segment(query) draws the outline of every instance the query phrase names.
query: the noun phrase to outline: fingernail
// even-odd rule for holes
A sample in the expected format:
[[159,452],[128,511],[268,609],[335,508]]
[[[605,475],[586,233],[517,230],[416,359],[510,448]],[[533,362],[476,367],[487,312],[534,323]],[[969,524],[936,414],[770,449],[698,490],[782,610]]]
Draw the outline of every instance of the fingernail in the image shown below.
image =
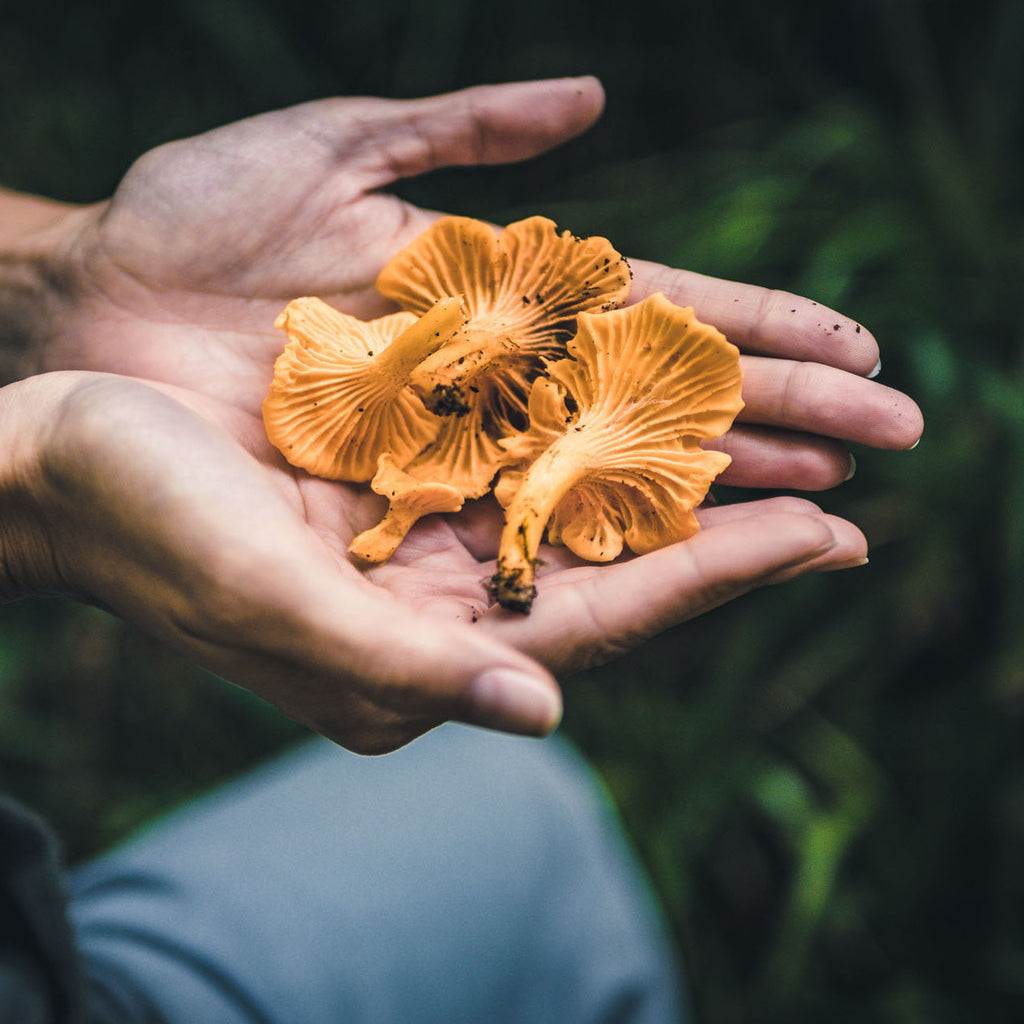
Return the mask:
[[880,374],[882,366],[881,359],[879,358],[874,367],[868,375],[868,379],[874,379]]
[[911,451],[917,448],[921,441],[920,436],[917,441],[906,450]]
[[837,571],[861,567],[869,564],[869,557],[862,557],[842,562],[836,563],[827,567],[827,571]]
[[532,735],[546,735],[556,728],[562,716],[562,705],[558,694],[534,677],[515,670],[504,668],[493,668],[483,671],[471,684],[470,694],[477,716],[477,723],[490,728]]
[[843,482],[848,481],[854,477],[857,467],[855,458],[851,453],[849,456],[849,468]]

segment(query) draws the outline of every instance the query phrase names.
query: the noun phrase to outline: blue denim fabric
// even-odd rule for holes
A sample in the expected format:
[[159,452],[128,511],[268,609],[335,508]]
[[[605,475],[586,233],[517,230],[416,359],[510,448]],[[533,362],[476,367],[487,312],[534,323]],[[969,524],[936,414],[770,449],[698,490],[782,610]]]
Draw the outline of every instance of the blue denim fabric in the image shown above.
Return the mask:
[[661,918],[611,808],[587,767],[566,743],[518,738],[449,725],[384,758],[363,758],[316,740],[165,819],[120,849],[73,874],[71,911],[96,1019],[175,1024],[584,1024],[673,1024],[684,1019],[677,970]]

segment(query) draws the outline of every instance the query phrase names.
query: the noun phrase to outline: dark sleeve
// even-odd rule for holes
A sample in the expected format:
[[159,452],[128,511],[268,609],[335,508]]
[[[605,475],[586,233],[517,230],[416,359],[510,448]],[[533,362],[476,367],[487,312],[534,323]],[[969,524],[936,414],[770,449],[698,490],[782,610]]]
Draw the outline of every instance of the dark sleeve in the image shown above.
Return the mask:
[[82,1017],[79,973],[71,929],[66,916],[66,900],[61,879],[60,860],[54,838],[42,821],[0,794],[0,1024],[80,1024]]

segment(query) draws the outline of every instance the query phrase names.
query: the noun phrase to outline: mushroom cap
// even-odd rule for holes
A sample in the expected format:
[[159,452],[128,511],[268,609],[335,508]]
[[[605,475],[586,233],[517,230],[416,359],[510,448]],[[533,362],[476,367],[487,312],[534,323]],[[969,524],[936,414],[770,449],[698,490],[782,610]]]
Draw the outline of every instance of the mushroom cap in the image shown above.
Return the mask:
[[[389,261],[376,280],[377,289],[407,310],[422,312],[444,295],[462,295],[468,319],[465,332],[474,334],[482,346],[489,340],[492,347],[486,359],[460,358],[459,367],[448,366],[447,350],[438,350],[419,371],[428,382],[436,375],[446,385],[498,367],[499,404],[510,403],[524,413],[528,386],[541,367],[540,359],[563,355],[565,343],[575,330],[575,317],[583,311],[616,307],[627,298],[632,277],[627,262],[604,237],[579,238],[562,231],[548,218],[534,216],[508,225],[499,236],[491,225],[471,218],[450,216],[441,218]],[[430,384],[416,384],[427,402]]]
[[376,287],[382,294],[397,301],[406,311],[425,312],[442,296],[461,294],[471,325],[513,335],[519,345],[528,344],[557,330],[573,333],[574,319],[580,311],[619,306],[628,295],[632,276],[627,263],[605,237],[580,238],[558,228],[554,221],[537,215],[509,224],[500,234],[488,223],[466,217],[445,215],[394,256],[377,276]]
[[409,461],[435,438],[442,423],[407,386],[409,372],[424,356],[446,340],[465,320],[457,298],[439,300],[422,318],[406,311],[365,322],[338,311],[318,298],[306,297],[291,301],[274,323],[288,334],[289,342],[275,364],[273,380],[262,408],[267,435],[290,463],[323,478],[350,481],[368,481],[376,471],[379,454],[389,451],[398,462]]
[[606,313],[580,315],[578,335],[567,346],[570,357],[553,363],[533,386],[529,401],[530,427],[518,436],[501,441],[514,464],[504,470],[494,494],[506,508],[506,522],[492,591],[500,597],[514,575],[513,607],[528,611],[537,547],[546,524],[550,542],[564,544],[578,556],[593,561],[611,560],[626,546],[639,554],[688,538],[699,529],[693,510],[703,500],[714,477],[730,463],[726,454],[701,449],[700,442],[724,434],[742,407],[739,352],[718,330],[697,320],[691,308],[678,308],[658,293],[631,307]]

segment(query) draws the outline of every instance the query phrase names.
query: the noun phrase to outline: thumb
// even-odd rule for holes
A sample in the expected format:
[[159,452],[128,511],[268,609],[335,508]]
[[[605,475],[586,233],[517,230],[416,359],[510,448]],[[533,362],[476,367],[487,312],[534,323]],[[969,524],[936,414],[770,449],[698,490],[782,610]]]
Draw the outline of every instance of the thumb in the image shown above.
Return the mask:
[[529,735],[546,735],[556,727],[562,715],[561,693],[553,677],[540,664],[494,637],[464,623],[440,621],[402,605],[377,592],[372,603],[361,604],[359,619],[348,618],[344,625],[345,634],[359,636],[359,649],[349,652],[346,660],[369,685],[365,692],[385,707],[412,716],[420,712],[441,719],[453,719],[489,728]]
[[[513,162],[535,156],[567,141],[589,128],[600,115],[604,104],[604,92],[598,80],[590,76],[472,87],[461,91],[422,99],[401,101],[378,99],[343,101],[350,116],[355,112],[349,104],[365,105],[358,112],[358,121],[367,126],[364,158],[361,163],[369,179],[365,187],[374,188],[442,167]],[[351,126],[346,118],[338,127],[350,138]]]
[[402,603],[363,580],[354,581],[304,565],[305,572],[284,586],[278,576],[274,616],[257,615],[261,634],[231,645],[228,666],[215,665],[226,652],[220,636],[215,639],[216,651],[192,652],[214,669],[277,705],[287,714],[350,749],[369,754],[395,749],[446,719],[524,735],[545,736],[557,726],[562,710],[560,689],[552,676],[531,658],[475,626],[434,617]]

